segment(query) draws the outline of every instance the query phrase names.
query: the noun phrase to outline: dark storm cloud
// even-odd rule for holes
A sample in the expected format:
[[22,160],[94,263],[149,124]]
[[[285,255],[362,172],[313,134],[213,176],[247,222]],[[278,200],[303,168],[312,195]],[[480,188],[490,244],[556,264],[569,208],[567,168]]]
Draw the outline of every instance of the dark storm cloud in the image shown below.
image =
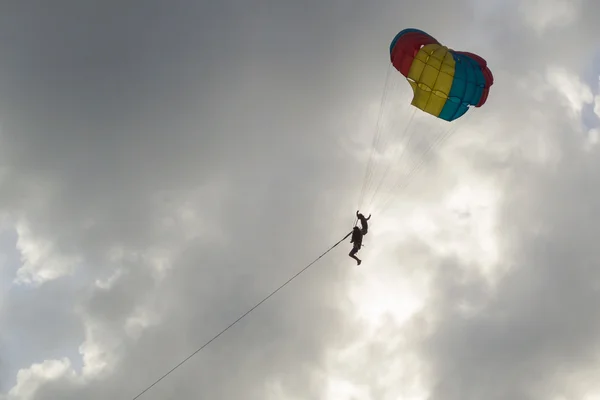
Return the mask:
[[[470,3],[428,1],[410,5],[387,2],[219,2],[149,1],[130,5],[114,2],[13,3],[3,6],[0,18],[0,166],[2,170],[0,212],[51,245],[48,256],[69,255],[78,257],[74,274],[2,301],[1,321],[9,326],[11,377],[2,382],[4,388],[15,385],[17,366],[24,369],[47,358],[61,359],[47,349],[97,345],[110,362],[106,375],[90,382],[64,377],[43,385],[34,399],[130,398],[229,323],[346,233],[340,209],[352,208],[354,199],[331,198],[365,170],[339,150],[338,119],[357,124],[366,104],[379,98],[390,38],[404,26],[416,26],[483,53],[498,72],[498,95],[490,98],[489,116],[507,115],[523,106],[511,96],[515,78],[527,67],[540,72],[549,62],[579,69],[578,57],[588,54],[572,43],[590,43],[590,35],[556,29],[548,39],[561,40],[563,52],[551,53],[546,39],[535,38],[507,9],[472,22],[477,13]],[[150,392],[143,398],[265,399],[265,382],[281,380],[284,387],[301,398],[320,397],[325,382],[320,372],[328,347],[350,337],[357,327],[339,311],[346,300],[342,283],[348,274],[345,246],[339,253],[344,263],[331,258],[303,276]],[[474,393],[492,399],[499,387],[484,382],[490,370],[512,398],[524,398],[526,378],[545,376],[540,366],[549,357],[580,349],[596,330],[592,321],[584,325],[578,342],[567,337],[571,332],[556,329],[566,312],[548,316],[558,300],[544,302],[565,278],[563,268],[546,268],[544,278],[520,268],[500,289],[501,299],[490,302],[475,279],[472,287],[457,286],[451,273],[440,278],[438,295],[429,311],[442,319],[435,335],[426,341],[426,355],[443,395]],[[507,202],[507,211],[529,204],[531,219],[546,209],[545,220],[558,213],[563,184],[529,185],[527,179],[538,179],[541,172],[529,168],[527,178],[513,184],[538,202],[520,196]],[[451,307],[456,291],[489,301],[487,316],[470,322],[455,317]],[[127,335],[127,323],[138,311],[151,313],[158,320],[135,339]],[[545,264],[526,244],[541,239],[525,237],[510,259],[521,264]],[[566,288],[587,295],[569,304],[579,307],[593,296],[583,279],[585,270],[578,269],[581,279],[570,282]],[[490,28],[482,37],[494,45],[494,52],[473,37],[461,41],[463,28],[479,29],[483,24]],[[165,255],[172,265],[163,279],[156,279],[152,255]],[[547,353],[536,315],[554,329],[547,342],[565,352]],[[123,272],[107,290],[93,285],[96,279],[105,280],[119,269]],[[583,27],[589,27],[593,10],[585,10]],[[577,251],[594,251],[579,240]],[[510,118],[495,117],[512,130]],[[581,215],[577,224],[566,226],[583,231]],[[523,231],[504,228],[517,237]],[[79,374],[81,361],[71,361]],[[524,366],[538,369],[530,376]],[[515,337],[510,328],[526,334]]]
[[[340,83],[336,53],[353,46],[330,20],[337,14],[358,16],[352,9],[265,4],[257,9],[240,2],[200,4],[145,2],[143,7],[132,8],[115,3],[85,3],[51,8],[15,4],[3,27],[5,42],[0,45],[5,58],[2,78],[2,160],[9,173],[2,182],[7,194],[2,200],[4,212],[50,243],[55,253],[79,256],[75,279],[87,282],[87,289],[70,292],[85,320],[62,321],[51,313],[58,327],[78,333],[86,326],[101,326],[91,339],[117,353],[122,362],[106,384],[79,386],[60,381],[38,391],[39,398],[102,398],[134,393],[227,323],[306,261],[306,256],[323,250],[323,232],[331,232],[331,222],[314,216],[321,186],[335,183],[336,168],[345,168],[344,160],[329,159],[336,133],[331,131],[327,119],[331,107],[343,107],[335,101]],[[310,292],[293,291],[282,309],[274,308],[249,330],[259,332],[250,347],[242,339],[230,358],[214,355],[186,371],[194,376],[207,369],[203,385],[186,386],[186,374],[165,386],[166,393],[202,392],[229,399],[233,391],[248,392],[250,387],[273,372],[287,369],[290,383],[303,387],[306,381],[296,372],[297,365],[318,363],[321,344],[337,317],[334,305],[325,307],[327,296],[334,296],[328,283],[314,277],[305,283]],[[170,228],[161,223],[184,204],[199,212],[199,224],[225,233],[225,243],[206,244],[201,238],[186,245],[181,231],[186,218],[176,218]],[[167,283],[153,283],[146,261],[110,258],[115,249],[137,254],[163,248],[173,257],[174,273]],[[129,315],[150,302],[163,319],[161,326],[150,330],[137,345],[124,337],[123,326]],[[117,268],[127,271],[108,291],[91,287],[96,278],[105,279]],[[10,328],[16,334],[31,327],[13,317]],[[227,389],[216,381],[234,375],[237,384]],[[268,359],[262,349],[268,342],[274,347]],[[33,362],[24,356],[20,365],[25,367]],[[49,329],[47,340],[58,342]],[[317,213],[325,215],[331,210],[320,208]],[[20,336],[22,346],[30,340]],[[73,339],[74,348],[82,339]]]

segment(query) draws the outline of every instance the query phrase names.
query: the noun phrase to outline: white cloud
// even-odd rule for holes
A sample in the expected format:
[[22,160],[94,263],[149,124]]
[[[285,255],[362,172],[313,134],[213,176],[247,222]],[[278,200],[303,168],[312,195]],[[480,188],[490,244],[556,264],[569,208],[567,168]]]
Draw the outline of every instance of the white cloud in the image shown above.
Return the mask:
[[17,248],[21,255],[22,264],[17,272],[17,276],[15,280],[16,284],[29,284],[37,286],[45,282],[53,280],[73,273],[76,266],[81,261],[80,257],[61,254],[54,246],[51,239],[38,236],[34,233],[26,223],[22,222],[15,226],[18,237]]
[[[594,97],[594,112],[599,119],[600,117],[600,94]],[[600,90],[600,83],[597,88],[597,90]],[[600,82],[600,79],[599,80]]]
[[75,376],[68,359],[64,358],[59,360],[46,360],[41,363],[37,363],[26,369],[20,370],[17,375],[17,383],[8,393],[7,400],[31,400],[35,399],[38,392],[45,384],[62,379],[71,381],[75,380]]
[[584,83],[576,72],[570,71],[563,68],[553,67],[549,67],[547,71],[547,77],[548,81],[553,88],[561,94],[566,101],[573,116],[577,119],[581,118],[581,113],[584,105],[592,103],[594,100],[592,90],[588,85]]
[[524,0],[518,3],[520,11],[526,22],[532,26],[537,33],[541,35],[553,28],[565,28],[576,23],[581,14],[583,7],[583,1],[579,0]]

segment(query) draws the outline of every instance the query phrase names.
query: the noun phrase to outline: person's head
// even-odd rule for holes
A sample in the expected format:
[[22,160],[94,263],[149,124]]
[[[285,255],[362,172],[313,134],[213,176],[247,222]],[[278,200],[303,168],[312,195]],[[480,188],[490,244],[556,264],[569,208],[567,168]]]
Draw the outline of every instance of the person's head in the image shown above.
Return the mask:
[[355,233],[359,233],[360,232],[360,228],[357,226],[356,225],[353,229],[354,234]]

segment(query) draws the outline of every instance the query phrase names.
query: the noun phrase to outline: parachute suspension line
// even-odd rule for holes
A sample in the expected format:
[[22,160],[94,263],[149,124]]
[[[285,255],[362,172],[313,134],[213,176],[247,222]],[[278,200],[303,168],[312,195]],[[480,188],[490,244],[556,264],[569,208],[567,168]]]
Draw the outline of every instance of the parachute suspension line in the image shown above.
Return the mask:
[[[386,102],[383,109],[384,114],[381,122],[380,131],[375,148],[375,155],[369,177],[366,183],[366,188],[364,192],[363,202],[361,202],[361,207],[368,207],[365,201],[373,187],[375,177],[382,175],[379,169],[385,167],[386,151],[393,139],[397,139],[393,136],[398,136],[399,129],[393,129],[387,125],[399,125],[396,121],[397,116],[395,112],[394,99],[389,98],[395,96],[399,85],[398,81],[392,80],[389,86]],[[405,127],[407,118],[401,118]]]
[[[390,170],[392,164],[395,158],[395,156],[398,150],[398,146],[396,146],[393,152],[392,159],[387,165],[387,166],[380,181],[372,195],[368,207],[370,208],[372,205],[376,196],[378,193]],[[411,127],[414,118],[418,108],[413,108],[413,111],[406,126],[405,127],[402,134],[399,138],[404,138]],[[403,149],[398,162],[400,162],[414,134],[414,131],[411,131],[408,137],[407,143],[403,147]]]
[[[414,135],[416,130],[411,130],[407,142],[403,147],[402,152],[398,161],[399,164],[402,160],[407,150]],[[373,195],[370,202],[369,207],[371,206],[379,189],[385,178],[385,176],[389,170],[391,163],[389,163],[385,173],[377,189]],[[413,112],[407,125],[404,131],[403,137],[408,131],[416,113],[417,108],[414,108]],[[425,107],[426,108],[431,100],[432,96],[429,96],[426,102]],[[438,75],[433,82],[433,88],[436,82],[439,77]],[[394,150],[397,151],[397,146]],[[421,74],[424,72],[422,70]]]
[[[386,76],[384,83],[384,89],[379,108],[379,112],[375,127],[368,163],[366,168],[361,191],[358,203],[359,210],[364,200],[365,192],[371,179],[372,179],[374,164],[374,157],[375,151],[379,144],[381,137],[381,126],[385,108],[386,101],[389,93],[389,81],[392,68],[388,65]],[[356,225],[357,220],[355,222]]]
[[[369,158],[365,172],[361,191],[358,202],[358,210],[362,206],[368,181],[370,180],[372,174],[374,153],[379,141],[381,129],[381,121],[383,116],[384,108],[389,89],[388,84],[392,69],[392,65],[388,63],[388,66],[384,83],[384,88],[381,99],[379,109],[379,114],[376,122],[374,134]],[[357,219],[355,223],[356,226]]]
[[349,233],[314,260],[281,285],[262,300],[251,308],[237,319],[209,340],[165,374],[137,395],[131,400],[135,400],[139,398],[157,384],[198,353],[232,327],[257,308],[283,288],[308,269],[323,257],[344,241],[347,238],[353,233],[349,231]]
[[[403,147],[402,152],[400,156],[399,162],[401,161],[406,151],[410,144],[411,140],[415,133],[414,129],[410,134],[407,143]],[[415,108],[404,131],[405,134],[407,132],[411,124],[413,119],[416,112],[416,108]],[[383,177],[377,189],[373,195],[370,202],[369,207],[371,206],[374,200],[376,194],[386,176]],[[431,100],[432,96],[430,95],[427,100],[424,108],[426,109],[429,104]],[[439,77],[439,75],[434,78],[432,87],[436,87],[435,86]],[[389,170],[391,163],[389,163],[384,175],[386,175]],[[425,70],[421,71],[421,76],[424,71]],[[395,150],[397,150],[397,146],[396,148]]]
[[[409,137],[408,141],[404,147],[403,145],[403,150],[401,154],[399,162],[400,161],[401,161],[406,151],[410,144],[411,139],[414,135],[415,131],[412,131]],[[430,95],[426,101],[424,109],[426,109],[429,104],[431,100],[432,96]],[[435,86],[439,78],[439,75],[434,78],[432,87],[436,87]],[[376,194],[374,194],[372,199],[371,200],[371,205],[374,199],[375,195]],[[412,123],[412,117],[414,117],[414,113],[410,120]],[[390,165],[391,164],[388,164],[388,170]],[[422,76],[424,70],[421,73]]]
[[[392,189],[399,187],[406,188],[416,174],[431,157],[424,157],[456,131],[458,127],[456,120],[460,118],[460,126],[473,113],[463,116],[471,107],[480,107],[485,104],[494,79],[485,59],[471,52],[451,50],[426,32],[415,28],[407,28],[399,32],[390,43],[390,57],[392,66],[410,82],[413,89],[413,98],[412,105],[430,115],[450,123],[439,130],[427,128],[419,129],[423,135],[416,134],[417,128],[407,126],[405,131],[411,130],[408,142],[402,146],[402,153],[399,160],[393,160],[394,164],[401,160],[400,166],[388,164],[382,178],[375,183],[375,190],[366,206],[371,209],[377,197],[376,209],[371,211],[379,214],[385,211],[396,194],[393,190],[385,189],[387,200],[382,204],[380,196],[381,189],[389,183],[394,183]],[[363,203],[368,182],[372,184],[372,159],[370,159],[359,203],[361,207],[366,207]],[[381,151],[374,160],[389,160],[389,153],[396,153],[400,143],[389,152]],[[443,97],[444,101],[432,107],[430,103],[436,91],[440,92],[438,100]],[[388,172],[401,174],[394,184],[395,178],[388,177]],[[456,82],[462,86],[460,91],[451,91]],[[380,133],[374,140],[374,149],[380,138]],[[397,131],[392,128],[390,136],[396,136]],[[432,73],[422,73],[428,68],[433,68]],[[415,135],[417,143],[412,143]],[[459,100],[456,104],[447,103]],[[425,90],[417,90],[418,86]]]
[[400,192],[407,188],[417,174],[422,168],[425,162],[425,158],[433,149],[438,147],[445,139],[451,135],[451,131],[457,127],[451,127],[444,132],[430,143],[428,147],[420,154],[420,158],[410,169],[407,174],[403,178],[405,179],[398,179],[391,189],[385,202],[380,207],[378,210],[378,214],[383,214],[388,208],[395,196],[395,191],[399,189]]
[[[404,180],[398,180],[394,186],[402,191],[407,188],[414,178],[422,168],[425,162],[425,157],[433,150],[439,147],[439,145],[445,142],[452,136],[472,117],[471,112],[462,119],[454,124],[446,130],[434,140],[430,144],[421,154],[419,161],[413,165]],[[392,189],[387,199],[377,210],[378,215],[386,212],[392,201],[395,196],[394,192]]]
[[386,201],[382,204],[380,212],[382,213],[386,211],[394,198],[394,191],[399,189],[401,192],[409,186],[412,181],[421,170],[425,163],[426,156],[444,142],[457,130],[458,126],[456,125],[447,129],[433,141],[422,153],[418,162],[414,164],[407,174],[404,180],[399,179],[394,186],[389,195]]

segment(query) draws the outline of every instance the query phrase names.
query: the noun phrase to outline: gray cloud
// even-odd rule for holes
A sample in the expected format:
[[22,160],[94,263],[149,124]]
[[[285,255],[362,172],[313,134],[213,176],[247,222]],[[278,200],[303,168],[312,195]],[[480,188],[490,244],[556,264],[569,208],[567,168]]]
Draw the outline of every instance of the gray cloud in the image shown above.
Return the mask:
[[[477,280],[464,281],[464,275],[451,263],[440,266],[447,271],[439,279],[435,289],[438,299],[431,307],[441,320],[435,334],[422,344],[436,368],[439,383],[432,398],[474,398],[481,396],[496,398],[534,399],[564,393],[572,372],[580,368],[593,368],[597,359],[598,329],[595,303],[598,299],[595,261],[598,257],[594,240],[596,227],[589,222],[591,215],[596,215],[596,199],[590,188],[597,179],[590,176],[588,160],[579,163],[569,156],[557,175],[555,170],[534,168],[525,172],[519,168],[517,180],[512,188],[516,196],[509,196],[506,211],[508,222],[501,226],[511,245],[504,254],[511,270],[493,293],[481,293],[482,282]],[[481,310],[474,318],[467,318],[454,307],[463,300],[482,306]],[[514,212],[520,217],[515,221]]]
[[[547,64],[562,66],[575,74],[583,69],[593,41],[592,2],[585,3],[578,28],[551,29],[537,38],[509,6],[476,9],[470,2],[441,3],[433,0],[411,5],[382,2],[362,5],[340,2],[299,4],[267,2],[147,2],[136,7],[114,2],[42,5],[11,4],[0,20],[0,123],[0,212],[20,233],[21,242],[43,261],[31,261],[24,276],[32,278],[71,259],[67,275],[32,288],[3,289],[0,306],[3,354],[1,392],[6,393],[17,383],[17,370],[50,359],[69,357],[76,373],[97,378],[88,380],[66,373],[49,380],[40,376],[25,380],[15,389],[19,394],[43,382],[34,396],[14,399],[80,399],[131,398],[346,233],[364,168],[339,145],[356,132],[339,132],[339,126],[359,125],[367,103],[379,100],[389,41],[403,26],[419,26],[448,42],[484,54],[494,68],[497,82],[487,107],[477,111],[487,139],[499,147],[459,141],[458,157],[465,154],[481,176],[510,176],[503,183],[502,264],[512,267],[493,292],[463,259],[440,259],[422,237],[394,249],[395,262],[383,257],[367,269],[413,261],[434,278],[425,308],[404,327],[389,319],[356,365],[344,365],[343,372],[379,400],[396,391],[376,376],[395,370],[398,357],[414,357],[414,370],[399,372],[399,386],[423,376],[434,398],[536,398],[562,388],[566,378],[554,378],[555,367],[573,371],[592,362],[586,350],[596,344],[593,225],[588,223],[596,215],[593,170],[574,143],[558,94],[536,101],[527,96],[527,89],[541,86],[526,71],[543,78]],[[280,383],[284,391],[302,398],[322,398],[328,383],[330,356],[340,348],[364,339],[364,326],[348,315],[348,286],[356,273],[345,244],[148,393],[144,398],[266,399],[266,385]],[[512,146],[529,140],[536,128],[534,112],[555,115],[544,128],[567,154],[559,170],[530,164],[531,152],[514,153]],[[438,196],[459,178],[438,157],[439,174],[429,182],[427,198]],[[467,320],[457,309],[462,302],[481,305],[480,313]],[[81,367],[105,363],[107,368],[96,375]],[[408,276],[414,265],[397,267]],[[391,339],[399,334],[406,339],[400,345]]]

